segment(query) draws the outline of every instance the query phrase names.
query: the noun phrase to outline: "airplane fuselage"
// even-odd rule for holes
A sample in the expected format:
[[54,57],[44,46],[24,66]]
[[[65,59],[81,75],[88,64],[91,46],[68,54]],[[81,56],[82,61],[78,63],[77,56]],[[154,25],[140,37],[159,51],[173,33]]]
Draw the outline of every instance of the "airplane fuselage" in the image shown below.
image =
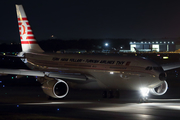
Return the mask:
[[[156,87],[163,82],[159,80],[159,76],[163,71],[160,66],[146,59],[138,57],[125,57],[118,55],[112,55],[90,54],[56,54],[34,53],[26,53],[25,56],[26,60],[24,61],[30,69],[36,70],[47,71],[57,71],[67,73],[71,73],[72,70],[74,72],[72,73],[78,72],[82,73],[86,75],[90,75],[92,80],[94,80],[94,81],[86,83],[87,84],[72,84],[71,86],[80,88],[109,89],[119,89],[138,90],[142,87],[147,87],[152,88]],[[158,70],[150,69],[152,70],[146,70],[147,66],[159,68]]]

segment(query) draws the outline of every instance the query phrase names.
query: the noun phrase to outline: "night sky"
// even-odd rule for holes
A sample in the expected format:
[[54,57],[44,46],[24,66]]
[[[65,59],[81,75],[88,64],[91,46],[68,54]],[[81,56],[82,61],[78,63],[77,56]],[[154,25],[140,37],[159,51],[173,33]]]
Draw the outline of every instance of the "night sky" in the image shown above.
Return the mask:
[[180,37],[180,0],[35,0],[1,0],[0,3],[1,18],[0,29],[1,32],[0,36],[0,40],[15,41],[19,42],[19,33],[16,14],[15,4],[22,4],[24,8],[32,29],[34,33],[37,40],[45,40],[49,38],[52,34],[56,37],[60,39],[69,39],[92,38],[130,38],[134,39],[153,38],[175,38]]

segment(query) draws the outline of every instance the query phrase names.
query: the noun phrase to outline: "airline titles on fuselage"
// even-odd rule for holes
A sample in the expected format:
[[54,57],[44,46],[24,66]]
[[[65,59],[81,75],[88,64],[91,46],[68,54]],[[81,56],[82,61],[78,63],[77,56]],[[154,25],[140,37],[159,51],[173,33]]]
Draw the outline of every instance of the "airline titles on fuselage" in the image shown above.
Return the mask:
[[102,60],[88,59],[82,59],[68,58],[61,58],[53,57],[52,60],[54,61],[69,62],[84,63],[95,63],[104,64],[108,64],[123,65],[130,65],[131,62],[129,61],[125,62],[127,61],[122,61],[108,60]]

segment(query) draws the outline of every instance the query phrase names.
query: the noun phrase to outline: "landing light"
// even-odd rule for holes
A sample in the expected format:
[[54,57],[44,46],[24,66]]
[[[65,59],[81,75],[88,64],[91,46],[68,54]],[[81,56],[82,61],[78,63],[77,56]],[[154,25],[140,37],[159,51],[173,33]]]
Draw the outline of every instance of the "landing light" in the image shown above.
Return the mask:
[[149,92],[149,88],[143,87],[144,88],[140,88],[141,95],[144,96],[142,97],[148,96]]

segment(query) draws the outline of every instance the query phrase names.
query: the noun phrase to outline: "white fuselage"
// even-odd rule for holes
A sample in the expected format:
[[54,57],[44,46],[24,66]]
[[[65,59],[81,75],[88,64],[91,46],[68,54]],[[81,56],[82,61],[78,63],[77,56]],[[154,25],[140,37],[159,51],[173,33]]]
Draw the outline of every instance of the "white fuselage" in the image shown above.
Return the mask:
[[147,70],[146,69],[148,66],[161,68],[161,67],[153,62],[143,58],[137,57],[131,57],[116,55],[111,55],[89,54],[56,54],[34,53],[26,53],[25,56],[26,60],[24,61],[30,69],[36,70],[47,71],[56,71],[68,73],[71,73],[71,71],[76,72],[82,73],[86,75],[90,75],[91,77],[94,81],[92,82],[88,82],[84,84],[70,84],[71,86],[76,87],[88,88],[93,89],[93,88],[98,89],[100,88],[105,89],[119,89],[138,90],[142,87],[147,87],[152,88],[156,87],[162,83],[162,82],[159,78],[159,74],[165,71],[161,70],[163,69],[153,70],[155,69]]

